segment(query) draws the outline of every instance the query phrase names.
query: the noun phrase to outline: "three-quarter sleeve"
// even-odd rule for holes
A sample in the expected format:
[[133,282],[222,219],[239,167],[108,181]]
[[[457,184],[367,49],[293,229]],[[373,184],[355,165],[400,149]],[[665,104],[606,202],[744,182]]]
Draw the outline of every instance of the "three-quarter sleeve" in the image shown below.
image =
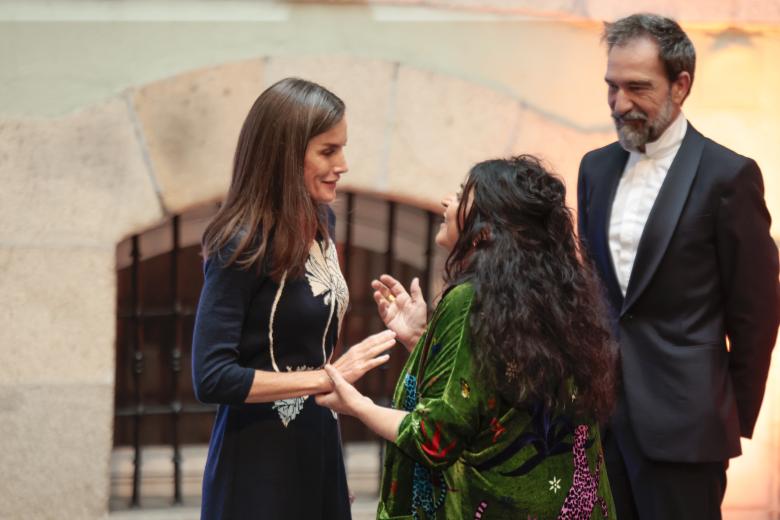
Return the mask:
[[225,261],[232,253],[229,248],[211,256],[204,265],[204,283],[199,300],[194,327],[192,353],[192,374],[196,397],[204,403],[239,404],[244,402],[250,390],[254,376],[254,369],[239,365],[239,346],[242,335],[242,330],[251,300],[258,286],[260,277],[255,268],[241,269],[235,265],[225,266]]
[[[476,380],[470,342],[469,315],[473,291],[469,285],[461,285],[450,291],[440,303],[434,318],[431,344],[419,387],[418,401],[415,407],[401,422],[395,444],[406,454],[414,460],[431,469],[442,469],[454,463],[479,430],[480,394]],[[414,375],[403,375],[408,383]]]

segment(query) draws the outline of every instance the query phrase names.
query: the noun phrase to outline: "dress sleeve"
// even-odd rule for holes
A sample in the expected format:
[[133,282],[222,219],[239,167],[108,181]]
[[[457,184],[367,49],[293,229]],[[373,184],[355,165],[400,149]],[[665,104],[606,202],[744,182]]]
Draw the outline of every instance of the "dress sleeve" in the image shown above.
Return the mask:
[[417,405],[403,420],[399,427],[396,444],[403,452],[416,461],[431,469],[441,469],[453,464],[478,432],[479,424],[480,394],[474,372],[469,325],[469,313],[473,293],[471,287],[461,285],[450,291],[440,303],[433,329],[427,333],[433,334],[427,362],[422,376]]
[[242,330],[251,300],[259,284],[260,277],[254,268],[243,270],[234,265],[225,266],[225,260],[230,257],[232,247],[228,246],[225,250],[211,256],[204,265],[204,282],[197,309],[193,336],[192,359],[193,384],[197,398],[204,403],[231,404],[240,404],[244,402],[250,390],[254,376],[254,369],[239,365],[239,345],[242,335]]

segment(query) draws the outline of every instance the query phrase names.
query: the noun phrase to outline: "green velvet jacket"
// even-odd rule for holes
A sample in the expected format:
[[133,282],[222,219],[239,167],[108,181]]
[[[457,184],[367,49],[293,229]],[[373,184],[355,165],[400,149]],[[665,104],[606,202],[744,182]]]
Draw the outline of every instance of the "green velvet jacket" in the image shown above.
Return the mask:
[[468,283],[450,289],[437,307],[428,329],[408,359],[394,393],[393,406],[410,412],[400,425],[396,442],[387,444],[378,509],[379,519],[520,519],[525,520],[615,518],[614,507],[604,465],[598,429],[594,424],[576,424],[564,413],[550,413],[539,406],[526,409],[513,408],[493,391],[483,386],[475,372],[473,346],[470,339],[469,314],[474,291]]

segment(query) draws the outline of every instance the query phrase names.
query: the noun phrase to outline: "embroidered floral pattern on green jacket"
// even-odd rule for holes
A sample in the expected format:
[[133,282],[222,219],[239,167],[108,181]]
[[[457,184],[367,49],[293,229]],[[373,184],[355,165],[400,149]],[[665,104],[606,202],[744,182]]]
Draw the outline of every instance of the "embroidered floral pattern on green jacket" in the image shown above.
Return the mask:
[[[518,409],[511,406],[493,391],[484,387],[476,375],[469,329],[469,311],[474,291],[469,284],[462,284],[448,291],[435,311],[429,329],[410,355],[395,390],[393,406],[410,412],[400,425],[396,442],[387,445],[381,485],[378,519],[451,519],[518,519],[527,520],[616,518],[604,465],[598,428],[593,424],[577,424],[564,413],[552,413],[541,406]],[[422,351],[428,334],[432,334],[423,370]]]

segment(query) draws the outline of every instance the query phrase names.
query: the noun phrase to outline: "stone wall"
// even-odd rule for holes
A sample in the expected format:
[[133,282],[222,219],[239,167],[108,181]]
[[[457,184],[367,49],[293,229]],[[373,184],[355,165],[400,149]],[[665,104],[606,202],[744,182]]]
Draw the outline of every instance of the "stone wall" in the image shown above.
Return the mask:
[[[613,0],[325,0],[327,4],[369,4],[375,6],[420,6],[430,8],[457,10],[469,12],[492,13],[508,15],[574,19],[611,20],[638,12],[662,12],[666,15],[685,22],[712,22],[719,23],[725,20],[740,23],[753,23],[770,24],[780,22],[780,4],[772,0],[738,0],[714,2],[706,0],[691,0],[684,2],[669,0],[634,0],[617,2]],[[297,0],[301,3],[322,3],[322,0]]]
[[[524,151],[539,154],[567,181],[572,205],[577,165],[583,152],[613,140],[602,81],[604,53],[598,43],[599,23],[563,20],[523,21],[515,35],[504,23],[377,27],[387,38],[384,48],[360,31],[336,53],[331,40],[325,49],[302,48],[245,58],[244,51],[221,46],[219,56],[189,71],[176,59],[154,71],[161,78],[150,82],[139,72],[137,83],[63,114],[53,108],[37,115],[29,98],[26,110],[14,111],[14,100],[0,90],[0,245],[0,290],[6,301],[0,308],[0,436],[6,444],[0,455],[0,519],[100,518],[106,515],[112,428],[115,318],[115,246],[123,237],[143,230],[184,209],[222,196],[229,180],[233,149],[241,121],[256,95],[275,80],[293,74],[323,83],[344,98],[348,106],[350,170],[343,184],[436,202],[442,194],[455,189],[475,160]],[[699,72],[685,113],[699,130],[732,148],[756,158],[764,170],[770,211],[780,216],[780,128],[776,125],[780,115],[780,33],[777,28],[733,27],[723,24],[689,29],[699,52]],[[731,463],[726,508],[728,519],[777,519],[780,510],[780,372],[776,354],[766,401],[753,441],[745,443],[745,455]],[[52,94],[41,64],[21,42],[14,56],[0,54],[0,80],[22,97],[22,84]],[[29,26],[32,33],[77,36],[94,45],[117,45],[109,27],[97,25],[81,36],[73,25]],[[433,55],[412,58],[404,49],[425,41],[425,31],[432,32]],[[771,22],[774,3],[758,2],[762,15]],[[89,73],[98,78],[110,74],[98,66]],[[599,2],[559,2],[560,6],[589,5]],[[9,43],[8,32],[0,31],[0,43]],[[55,106],[72,106],[71,97]],[[503,7],[495,2],[483,4],[491,9]],[[502,43],[491,48],[490,35]],[[158,28],[143,26],[144,35]],[[46,51],[57,55],[57,44]],[[53,84],[68,84],[58,76]]]

